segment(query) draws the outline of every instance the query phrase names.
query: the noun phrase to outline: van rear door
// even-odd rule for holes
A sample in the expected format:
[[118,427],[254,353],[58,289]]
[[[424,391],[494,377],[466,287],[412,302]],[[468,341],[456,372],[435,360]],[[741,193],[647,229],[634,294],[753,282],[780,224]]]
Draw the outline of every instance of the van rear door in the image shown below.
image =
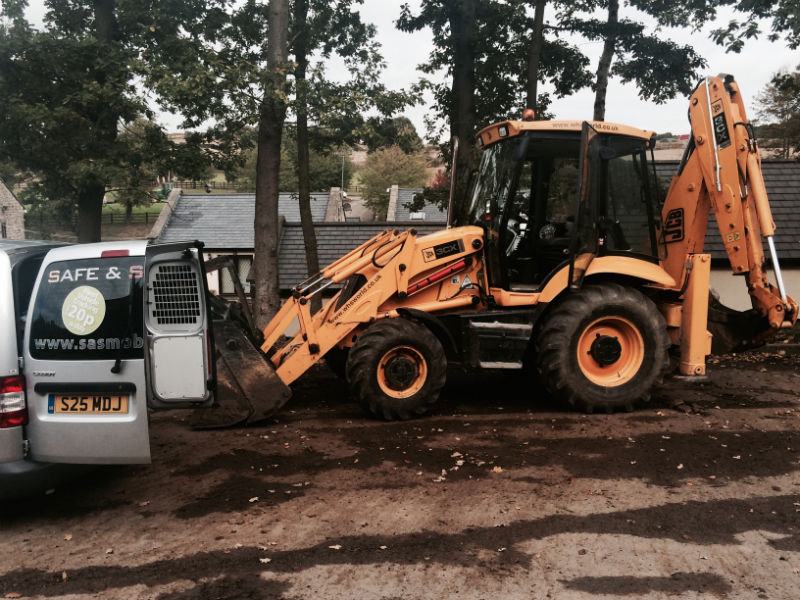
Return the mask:
[[148,247],[144,240],[69,246],[52,250],[45,256],[34,291],[25,332],[23,357],[29,420],[25,433],[29,446],[29,458],[37,461],[88,464],[120,464],[150,462],[147,408],[178,408],[210,405],[213,401],[214,367],[209,315],[206,302],[206,283],[199,243]]
[[51,250],[44,259],[34,291],[26,325],[23,357],[29,420],[25,433],[29,444],[29,458],[38,461],[95,464],[140,463],[150,461],[143,321],[146,241],[133,241],[69,246]]
[[145,316],[147,369],[150,388],[149,405],[155,408],[186,408],[212,405],[214,398],[215,366],[210,315],[207,299],[207,281],[202,256],[202,242],[194,242],[191,246],[186,243],[154,245],[146,249],[146,270],[147,276]]

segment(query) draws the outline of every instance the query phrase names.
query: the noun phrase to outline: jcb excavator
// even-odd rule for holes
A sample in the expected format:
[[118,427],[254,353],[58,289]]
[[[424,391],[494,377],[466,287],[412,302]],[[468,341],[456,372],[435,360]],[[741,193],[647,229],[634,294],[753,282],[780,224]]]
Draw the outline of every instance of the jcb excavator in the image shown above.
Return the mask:
[[[274,370],[271,389],[258,388],[267,414],[288,399],[287,387],[323,357],[342,367],[352,393],[370,412],[387,419],[405,419],[425,413],[435,403],[445,381],[448,360],[473,368],[535,368],[548,393],[583,411],[629,409],[647,397],[669,367],[669,347],[679,348],[679,374],[692,378],[704,376],[714,328],[734,329],[741,347],[762,343],[797,320],[798,305],[785,291],[773,241],[775,229],[762,176],[758,146],[736,82],[730,75],[703,79],[690,97],[691,138],[665,198],[653,166],[654,132],[606,122],[536,121],[528,110],[521,120],[507,120],[482,129],[476,138],[483,155],[467,196],[450,205],[447,228],[422,237],[413,229],[381,233],[294,288],[291,297],[263,332],[261,350]],[[709,311],[710,255],[702,252],[710,211],[715,215],[733,273],[743,278],[754,308],[743,315],[723,310]],[[311,312],[311,298],[338,284],[343,287],[321,309]],[[769,282],[762,239],[767,239],[775,285]]]

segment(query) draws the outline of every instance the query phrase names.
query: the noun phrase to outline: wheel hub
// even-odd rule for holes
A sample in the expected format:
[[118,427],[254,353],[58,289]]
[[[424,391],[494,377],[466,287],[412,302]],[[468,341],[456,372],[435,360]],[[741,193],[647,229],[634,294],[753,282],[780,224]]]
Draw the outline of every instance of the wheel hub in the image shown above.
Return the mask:
[[631,381],[639,371],[643,364],[645,352],[645,343],[639,328],[631,321],[619,315],[606,315],[587,324],[577,340],[577,364],[584,376],[592,383],[606,387],[616,387]]
[[618,338],[615,336],[602,335],[598,333],[592,343],[589,352],[592,357],[602,368],[613,364],[618,361],[621,356],[622,348]]
[[404,355],[394,355],[386,363],[384,367],[385,378],[388,385],[394,389],[400,390],[408,387],[417,378],[416,365],[410,358]]

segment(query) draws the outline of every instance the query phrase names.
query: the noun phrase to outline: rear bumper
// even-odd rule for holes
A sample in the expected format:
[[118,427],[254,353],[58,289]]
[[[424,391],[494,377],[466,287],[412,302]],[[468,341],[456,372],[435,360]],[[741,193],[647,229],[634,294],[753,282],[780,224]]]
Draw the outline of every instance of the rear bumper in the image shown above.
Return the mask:
[[[23,428],[22,426],[0,429],[0,461],[5,462],[22,460],[24,456],[23,447]],[[3,489],[0,489],[1,494]]]
[[0,464],[0,500],[12,500],[44,493],[62,483],[76,477],[93,467],[88,465],[60,464],[38,462],[27,460],[18,461]]

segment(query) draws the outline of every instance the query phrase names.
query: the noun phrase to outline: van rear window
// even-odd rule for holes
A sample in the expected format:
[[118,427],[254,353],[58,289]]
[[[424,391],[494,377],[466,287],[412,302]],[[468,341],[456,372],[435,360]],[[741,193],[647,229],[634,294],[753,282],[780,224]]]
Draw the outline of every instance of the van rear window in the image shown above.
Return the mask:
[[43,270],[31,317],[30,353],[33,358],[47,360],[70,360],[127,359],[144,358],[142,285],[144,270],[144,257],[116,257],[110,258],[72,260],[52,263]]

